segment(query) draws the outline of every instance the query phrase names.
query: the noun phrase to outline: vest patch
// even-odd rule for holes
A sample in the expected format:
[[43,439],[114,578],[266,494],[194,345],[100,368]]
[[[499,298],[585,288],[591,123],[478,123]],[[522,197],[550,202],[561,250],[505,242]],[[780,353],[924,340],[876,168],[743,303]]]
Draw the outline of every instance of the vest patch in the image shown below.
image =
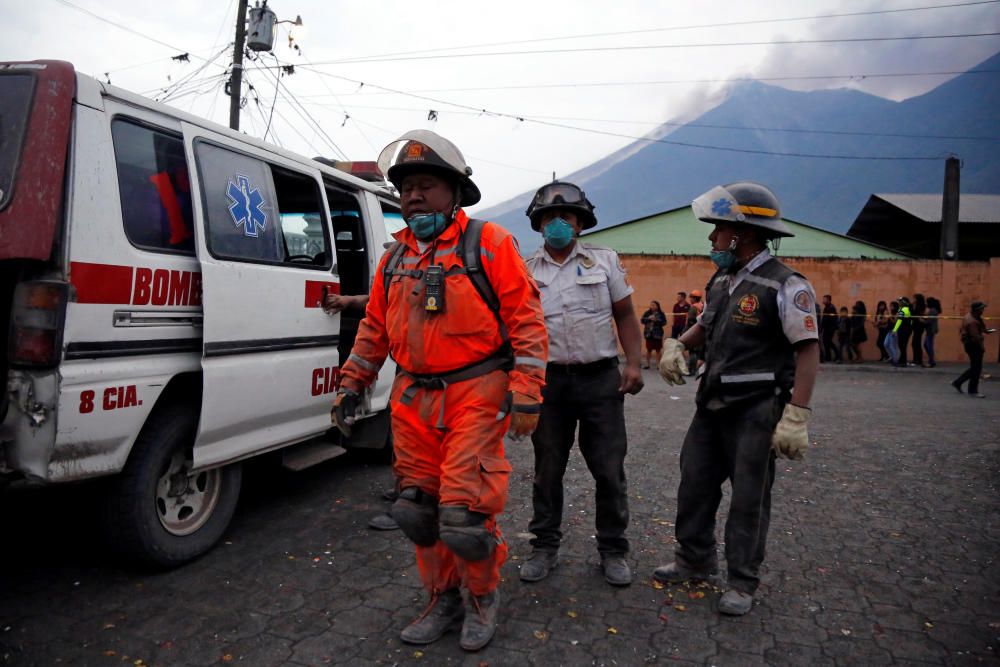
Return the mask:
[[747,294],[740,299],[736,310],[733,314],[732,319],[738,323],[751,326],[758,326],[760,323],[760,319],[756,314],[760,306],[759,298],[752,294]]
[[739,309],[741,313],[748,315],[753,314],[759,307],[759,302],[756,296],[750,294],[742,297],[739,302]]

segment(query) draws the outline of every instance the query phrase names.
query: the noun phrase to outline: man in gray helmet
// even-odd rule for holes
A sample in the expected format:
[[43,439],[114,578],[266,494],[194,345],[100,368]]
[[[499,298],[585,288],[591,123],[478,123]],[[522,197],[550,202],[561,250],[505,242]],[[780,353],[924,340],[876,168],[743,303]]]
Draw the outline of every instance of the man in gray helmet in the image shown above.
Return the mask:
[[704,347],[704,365],[699,368],[696,411],[680,452],[681,473],[675,531],[678,544],[674,562],[656,569],[654,579],[669,584],[714,576],[718,569],[714,520],[722,495],[721,486],[728,478],[733,491],[724,535],[729,586],[718,603],[721,614],[742,615],[751,609],[765,550],[776,456],[800,461],[808,445],[809,407],[819,361],[814,290],[805,278],[770,255],[767,241],[793,235],[781,220],[778,200],[768,188],[753,182],[739,182],[710,189],[692,203],[695,216],[715,226],[708,239],[712,242],[711,258],[718,268],[706,287],[706,307],[696,324],[678,338],[665,341],[659,371],[668,384],[683,384],[687,369],[683,355],[686,348]]

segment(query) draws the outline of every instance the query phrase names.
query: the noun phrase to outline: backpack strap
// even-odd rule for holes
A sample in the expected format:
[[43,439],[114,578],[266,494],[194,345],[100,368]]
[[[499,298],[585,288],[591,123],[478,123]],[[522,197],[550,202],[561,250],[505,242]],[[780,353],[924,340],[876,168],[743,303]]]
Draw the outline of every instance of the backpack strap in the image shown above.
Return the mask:
[[468,277],[483,300],[493,313],[498,323],[503,340],[508,341],[509,333],[500,315],[500,302],[489,280],[482,267],[481,248],[481,237],[486,221],[479,219],[470,219],[464,232],[459,242],[459,252]]
[[389,258],[384,267],[383,272],[383,277],[385,296],[388,301],[389,288],[392,277],[395,273],[405,251],[406,245],[396,240],[387,250],[390,254]]

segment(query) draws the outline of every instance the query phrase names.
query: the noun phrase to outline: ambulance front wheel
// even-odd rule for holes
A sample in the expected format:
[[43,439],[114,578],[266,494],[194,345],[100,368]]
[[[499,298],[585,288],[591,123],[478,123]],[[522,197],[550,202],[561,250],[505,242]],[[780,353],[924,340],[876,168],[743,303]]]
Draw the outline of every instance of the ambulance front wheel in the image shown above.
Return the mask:
[[231,520],[238,500],[242,477],[240,463],[192,473],[190,454],[198,423],[197,409],[183,404],[171,404],[159,407],[150,418],[137,439],[127,464],[110,495],[105,519],[112,545],[130,560],[160,568],[176,567],[203,555],[219,541]]

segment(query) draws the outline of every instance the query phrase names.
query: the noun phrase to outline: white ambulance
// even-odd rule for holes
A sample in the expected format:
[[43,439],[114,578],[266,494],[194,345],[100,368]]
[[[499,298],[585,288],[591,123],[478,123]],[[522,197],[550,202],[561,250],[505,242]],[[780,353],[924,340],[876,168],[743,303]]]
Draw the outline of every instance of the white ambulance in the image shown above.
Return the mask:
[[297,469],[344,452],[344,447],[389,448],[388,394],[395,368],[390,361],[367,397],[366,415],[346,442],[332,429],[329,414],[341,356],[352,342],[358,319],[326,314],[320,305],[326,293],[367,294],[388,234],[386,225],[398,225],[399,202],[389,191],[316,160],[303,157],[83,75],[63,61],[0,63],[0,310],[8,320],[0,329],[7,338],[2,363],[6,387],[0,406],[0,480],[50,484],[109,476],[105,525],[114,544],[132,558],[168,568],[202,555],[219,540],[231,518],[239,495],[242,459],[280,449],[286,466]]

